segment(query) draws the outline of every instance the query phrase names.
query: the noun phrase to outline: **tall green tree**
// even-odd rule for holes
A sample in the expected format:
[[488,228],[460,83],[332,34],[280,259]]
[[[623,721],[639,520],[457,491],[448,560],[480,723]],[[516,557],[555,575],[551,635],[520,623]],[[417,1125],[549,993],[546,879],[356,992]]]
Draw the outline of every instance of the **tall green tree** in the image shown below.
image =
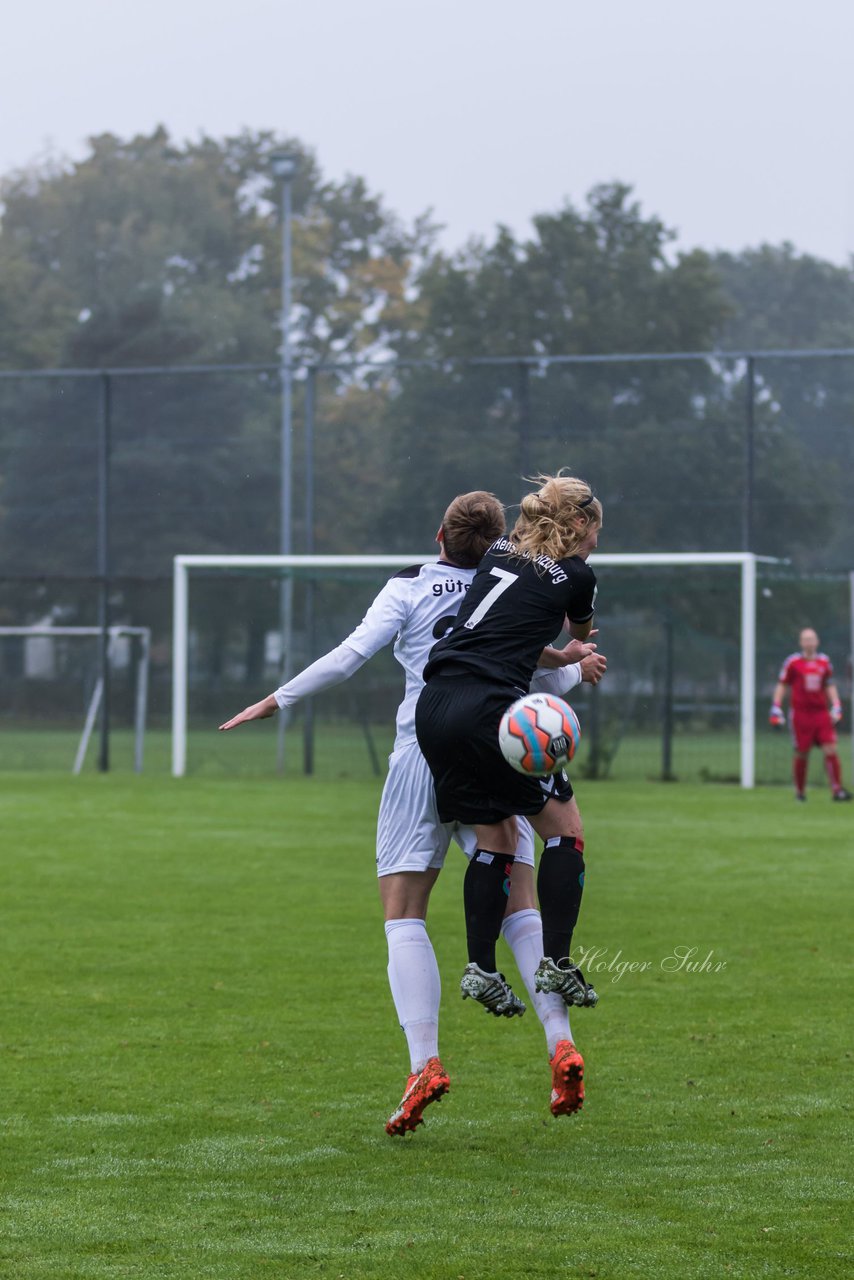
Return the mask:
[[[500,227],[492,243],[477,242],[455,256],[434,258],[419,278],[424,319],[410,352],[435,361],[434,368],[405,374],[390,411],[396,424],[399,528],[412,529],[464,483],[490,484],[506,499],[517,499],[524,475],[565,465],[590,478],[607,504],[606,547],[615,550],[730,550],[743,548],[750,523],[752,550],[815,560],[833,528],[835,500],[820,506],[824,469],[790,419],[778,413],[764,386],[755,408],[754,492],[748,520],[746,363],[732,361],[672,360],[493,366],[464,369],[448,364],[449,356],[533,358],[644,353],[663,355],[717,349],[744,300],[728,283],[717,261],[702,251],[673,253],[674,233],[657,217],[647,215],[623,183],[594,187],[583,209],[572,206],[533,218],[534,234],[525,241]],[[809,523],[789,519],[794,500],[813,511]]]
[[701,251],[671,255],[668,251],[675,234],[656,217],[645,215],[626,184],[616,183],[594,187],[583,210],[568,203],[556,213],[533,217],[534,236],[520,243],[507,227],[499,227],[493,243],[477,242],[455,256],[434,258],[419,280],[427,313],[414,347],[420,355],[517,356],[596,354],[611,352],[662,352],[701,349],[724,318],[724,302],[709,256]]
[[729,305],[716,335],[720,347],[743,350],[845,348],[854,346],[854,260],[847,266],[840,266],[797,251],[790,243],[779,246],[764,245],[737,253],[717,253],[711,261]]
[[312,153],[299,143],[266,132],[178,144],[162,129],[126,141],[109,134],[91,139],[90,155],[76,164],[50,164],[13,174],[0,185],[4,209],[0,242],[0,313],[7,333],[15,327],[15,303],[28,293],[34,297],[26,321],[39,321],[38,345],[26,361],[25,333],[2,354],[4,365],[36,364],[108,366],[163,363],[273,361],[277,353],[281,259],[277,185],[271,170],[271,155],[285,148],[299,157],[293,186],[295,319],[292,341],[297,360],[351,355],[394,342],[404,317],[403,301],[413,254],[429,240],[430,229],[423,221],[407,232],[358,177],[335,183],[325,180]]
[[[725,303],[709,258],[701,252],[671,255],[672,232],[657,218],[646,215],[623,183],[594,188],[583,210],[567,204],[559,213],[536,216],[533,237],[522,242],[501,227],[492,243],[477,243],[454,257],[435,257],[418,280],[426,314],[422,332],[410,351],[437,361],[437,371],[418,370],[402,379],[402,391],[390,409],[398,428],[401,519],[413,525],[467,481],[493,485],[505,500],[519,500],[523,474],[568,465],[591,479],[609,506],[608,545],[621,550],[692,544],[703,537],[733,545],[733,535],[707,522],[684,485],[707,450],[711,458],[704,479],[718,457],[703,430],[703,413],[715,378],[704,365],[653,365],[636,362],[523,368],[521,363],[465,370],[441,365],[449,356],[533,358],[706,349],[725,314]],[[686,507],[681,530],[673,513],[677,500]],[[408,499],[409,476],[425,476]],[[429,431],[414,432],[418,420],[429,424]]]
[[844,267],[797,252],[791,244],[716,254],[714,267],[730,307],[716,336],[719,347],[754,351],[758,436],[763,462],[757,476],[757,500],[760,519],[774,534],[775,541],[804,569],[850,569],[854,544],[854,510],[850,499],[854,465],[854,357],[762,357],[762,351],[854,349],[854,260]]
[[[281,230],[278,189],[271,167],[271,154],[284,148],[299,157],[294,183],[292,352],[297,363],[388,353],[408,322],[407,294],[415,260],[428,251],[432,230],[423,220],[406,230],[358,176],[333,183],[324,177],[314,156],[300,142],[264,132],[178,143],[163,128],[125,141],[108,133],[92,139],[88,156],[76,163],[49,162],[11,175],[0,184],[0,363],[7,368],[177,366],[202,363],[277,363],[280,342]],[[280,391],[277,376],[162,377],[147,379],[118,376],[113,383],[113,424],[111,556],[115,573],[168,574],[175,551],[273,551],[279,546]],[[95,383],[5,383],[0,398],[0,531],[5,562],[20,572],[78,574],[94,572],[94,516],[100,388]],[[349,456],[362,457],[375,450],[376,414],[350,414],[350,428],[363,434]],[[357,400],[360,385],[341,375],[335,392]],[[352,478],[338,457],[339,485],[352,489]],[[299,432],[300,386],[295,393],[295,430]]]

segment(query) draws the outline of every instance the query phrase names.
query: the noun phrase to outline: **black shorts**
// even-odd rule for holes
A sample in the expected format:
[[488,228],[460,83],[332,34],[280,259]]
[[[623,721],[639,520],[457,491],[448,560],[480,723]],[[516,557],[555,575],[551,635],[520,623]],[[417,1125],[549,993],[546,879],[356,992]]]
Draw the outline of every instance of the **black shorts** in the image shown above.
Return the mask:
[[572,784],[566,772],[563,768],[559,773],[539,778],[540,786],[547,798],[554,799],[561,803],[565,803],[572,799],[574,794]]
[[[537,815],[550,797],[539,779],[521,774],[508,764],[501,753],[498,740],[499,723],[508,706],[520,696],[516,689],[483,681],[467,674],[436,675],[422,690],[416,708],[415,722],[418,742],[433,775],[440,820],[446,822],[455,820],[465,824],[493,824],[513,815]],[[571,798],[571,787],[568,795],[563,791],[561,799]]]

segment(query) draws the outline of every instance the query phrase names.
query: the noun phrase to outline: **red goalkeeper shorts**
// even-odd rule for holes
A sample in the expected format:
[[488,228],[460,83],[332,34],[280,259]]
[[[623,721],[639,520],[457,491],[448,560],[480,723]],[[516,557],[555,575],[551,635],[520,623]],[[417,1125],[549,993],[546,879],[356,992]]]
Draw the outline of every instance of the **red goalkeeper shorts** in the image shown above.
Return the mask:
[[837,743],[836,731],[830,716],[829,712],[792,713],[791,727],[795,750],[806,754],[811,747]]

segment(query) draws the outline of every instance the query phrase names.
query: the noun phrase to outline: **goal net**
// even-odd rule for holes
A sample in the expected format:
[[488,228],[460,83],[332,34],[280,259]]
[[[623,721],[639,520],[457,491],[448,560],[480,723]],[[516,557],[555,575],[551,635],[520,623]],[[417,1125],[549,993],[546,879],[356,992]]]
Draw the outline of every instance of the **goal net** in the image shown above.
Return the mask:
[[[726,781],[747,787],[788,778],[788,742],[766,731],[767,707],[782,657],[793,648],[794,613],[786,604],[790,588],[779,560],[737,553],[597,554],[590,558],[599,582],[596,620],[599,647],[609,661],[608,675],[595,689],[585,685],[571,696],[582,723],[582,743],[575,767],[578,777]],[[283,763],[287,772],[326,770],[339,774],[380,773],[393,739],[394,715],[404,685],[389,646],[346,682],[293,709],[281,753],[281,716],[238,735],[216,735],[216,725],[282,683],[283,648],[291,675],[338,644],[355,627],[383,582],[399,568],[435,558],[434,553],[390,556],[177,556],[174,563],[172,769],[176,777],[188,772],[270,772]],[[776,570],[784,576],[769,587],[764,576]]]

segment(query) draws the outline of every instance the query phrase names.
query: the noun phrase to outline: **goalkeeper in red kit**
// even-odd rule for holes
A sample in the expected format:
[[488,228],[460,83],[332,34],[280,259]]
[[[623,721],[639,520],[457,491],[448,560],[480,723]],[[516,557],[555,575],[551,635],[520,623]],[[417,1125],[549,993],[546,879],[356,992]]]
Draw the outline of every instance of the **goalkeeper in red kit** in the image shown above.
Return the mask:
[[791,708],[790,723],[794,746],[793,773],[796,800],[805,801],[809,750],[815,745],[822,748],[833,801],[852,801],[852,795],[843,786],[837,748],[836,726],[842,718],[842,707],[837,687],[834,682],[832,665],[828,657],[819,651],[819,637],[813,628],[804,628],[799,635],[800,651],[789,656],[782,666],[774,692],[769,718],[771,726],[783,726],[787,722],[783,710],[783,701],[787,687],[791,689]]

